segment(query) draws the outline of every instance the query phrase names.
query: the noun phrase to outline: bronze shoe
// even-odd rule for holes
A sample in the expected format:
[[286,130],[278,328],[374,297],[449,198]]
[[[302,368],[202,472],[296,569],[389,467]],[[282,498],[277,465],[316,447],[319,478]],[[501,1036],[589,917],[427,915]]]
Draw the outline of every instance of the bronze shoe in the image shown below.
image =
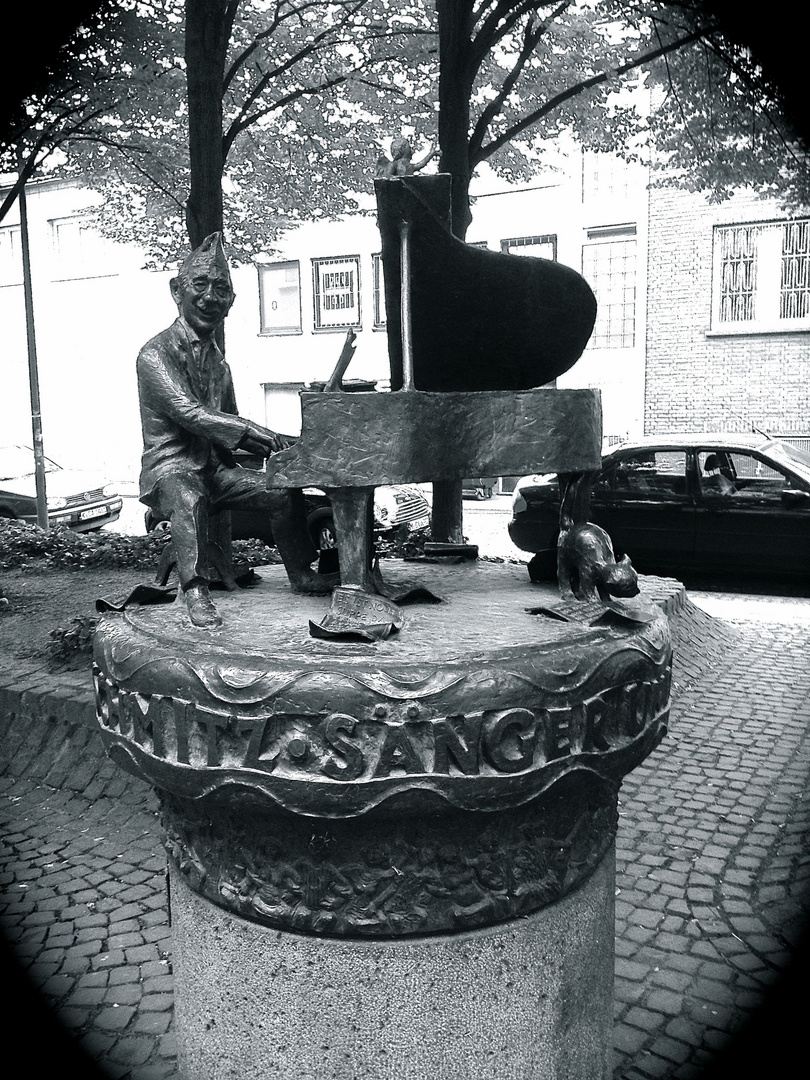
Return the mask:
[[203,584],[192,584],[184,591],[189,618],[193,625],[205,629],[215,629],[223,626],[223,621],[210,598],[207,585]]

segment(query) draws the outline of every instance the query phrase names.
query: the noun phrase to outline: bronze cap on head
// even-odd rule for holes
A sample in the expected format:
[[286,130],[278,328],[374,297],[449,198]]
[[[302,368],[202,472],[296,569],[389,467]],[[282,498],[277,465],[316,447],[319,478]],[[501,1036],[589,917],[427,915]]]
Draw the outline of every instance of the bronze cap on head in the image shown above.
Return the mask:
[[201,244],[188,255],[179,266],[177,276],[182,281],[190,281],[195,273],[203,272],[210,276],[217,274],[226,276],[230,283],[230,275],[228,263],[220,231],[216,231],[205,237]]
[[181,316],[192,330],[205,336],[213,332],[223,321],[233,304],[235,296],[220,232],[213,232],[180,264],[177,275],[170,282],[170,289]]

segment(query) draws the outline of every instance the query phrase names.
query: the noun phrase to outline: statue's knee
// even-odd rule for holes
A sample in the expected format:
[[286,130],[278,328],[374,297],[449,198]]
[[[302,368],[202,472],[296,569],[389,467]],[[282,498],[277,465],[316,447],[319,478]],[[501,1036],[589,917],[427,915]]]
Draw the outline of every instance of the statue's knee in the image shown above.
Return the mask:
[[195,478],[176,475],[170,475],[162,480],[158,488],[158,501],[161,514],[170,520],[178,517],[192,517],[208,509],[208,500],[204,485]]
[[197,519],[208,511],[208,500],[204,492],[188,487],[183,488],[177,487],[167,498],[168,508],[172,509],[169,515],[171,521],[178,518]]
[[265,503],[272,513],[288,515],[297,512],[302,512],[305,507],[303,493],[297,489],[288,489],[286,490],[266,490],[265,495]]

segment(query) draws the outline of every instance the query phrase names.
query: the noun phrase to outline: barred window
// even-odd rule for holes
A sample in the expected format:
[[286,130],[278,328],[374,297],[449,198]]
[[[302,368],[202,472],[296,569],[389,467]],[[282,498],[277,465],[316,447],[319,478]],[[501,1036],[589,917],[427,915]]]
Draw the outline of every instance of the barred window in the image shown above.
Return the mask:
[[712,327],[715,331],[747,332],[753,333],[791,329],[810,329],[810,220],[756,223],[716,227]]
[[635,343],[636,277],[636,239],[615,239],[605,242],[583,244],[583,275],[592,287],[597,300],[597,319],[590,342],[590,348],[632,348]]
[[720,235],[721,257],[721,278],[720,319],[724,322],[752,320],[754,316],[754,306],[757,264],[756,257],[757,227],[749,226],[722,230]]
[[783,224],[782,233],[782,252],[780,300],[780,319],[807,318],[810,313],[810,221],[796,221]]
[[349,327],[360,328],[360,260],[358,256],[313,259],[314,329],[319,330],[335,330]]

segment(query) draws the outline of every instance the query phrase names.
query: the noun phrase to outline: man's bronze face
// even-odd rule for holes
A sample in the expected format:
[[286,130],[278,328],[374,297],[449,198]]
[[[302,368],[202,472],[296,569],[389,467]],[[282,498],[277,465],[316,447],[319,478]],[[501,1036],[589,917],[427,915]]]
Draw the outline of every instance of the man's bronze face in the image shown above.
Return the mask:
[[208,335],[222,323],[233,302],[234,295],[228,275],[212,267],[210,270],[195,268],[189,280],[184,282],[176,278],[171,284],[172,294],[181,314],[192,329],[199,334]]

